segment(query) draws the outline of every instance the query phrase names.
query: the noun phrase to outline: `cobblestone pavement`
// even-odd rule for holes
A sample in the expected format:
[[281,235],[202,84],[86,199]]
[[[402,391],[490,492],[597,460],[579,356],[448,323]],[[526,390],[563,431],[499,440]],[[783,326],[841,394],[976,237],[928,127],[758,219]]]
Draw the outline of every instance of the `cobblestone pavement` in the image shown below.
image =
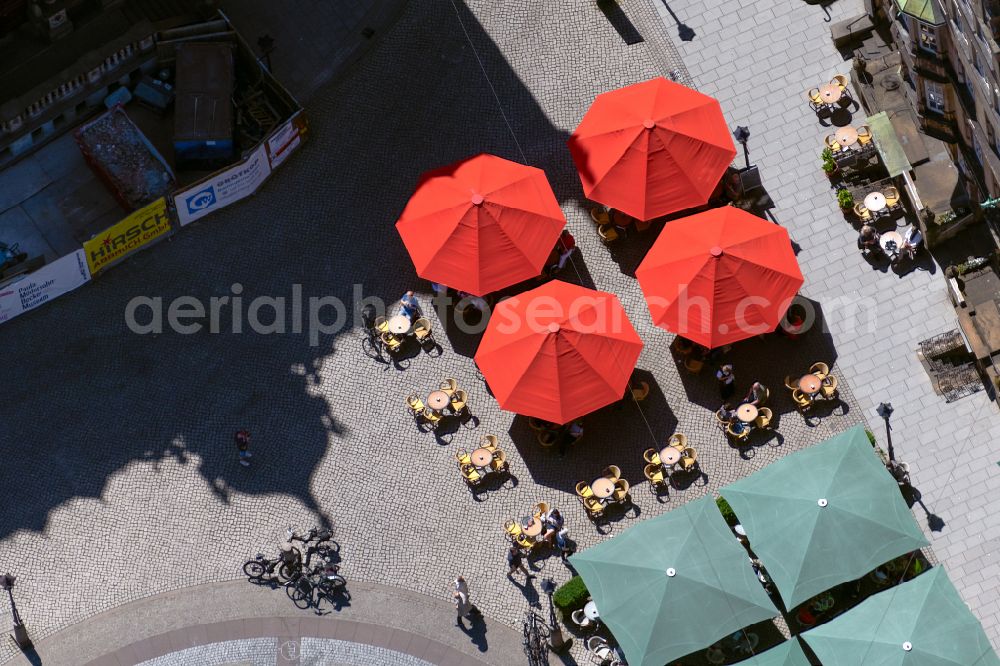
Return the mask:
[[[771,338],[740,343],[731,354],[742,391],[755,377],[772,386],[779,434],[742,452],[729,447],[713,422],[718,399],[712,376],[680,374],[668,348],[672,336],[652,326],[633,272],[658,230],[608,249],[598,242],[564,141],[596,94],[659,74],[687,77],[654,7],[646,0],[625,0],[613,23],[595,7],[566,3],[434,2],[409,3],[393,29],[341,81],[318,92],[309,111],[313,134],[300,153],[253,198],[191,226],[172,240],[136,257],[77,292],[0,327],[0,347],[7,351],[0,489],[0,560],[19,576],[18,604],[34,635],[43,636],[125,602],[188,585],[236,578],[243,558],[279,541],[287,524],[332,523],[343,549],[344,571],[350,580],[379,581],[445,599],[450,578],[465,573],[475,601],[487,615],[517,627],[528,604],[539,602],[538,579],[520,586],[505,579],[503,522],[542,500],[565,509],[571,534],[583,548],[605,538],[589,524],[573,495],[573,486],[613,462],[636,487],[633,496],[642,516],[659,514],[863,420],[872,399],[859,403],[845,381],[843,403],[809,424],[795,413],[780,381],[822,359],[842,374],[837,339],[818,327],[794,343]],[[482,150],[545,168],[581,249],[567,278],[618,294],[647,345],[637,366],[654,388],[647,402],[608,408],[587,417],[585,438],[562,460],[538,447],[524,420],[498,410],[470,360],[477,338],[435,321],[441,356],[419,355],[397,369],[364,356],[359,331],[352,327],[312,348],[305,333],[268,336],[245,333],[129,334],[122,315],[131,297],[226,296],[239,282],[245,304],[258,295],[289,297],[296,283],[306,296],[333,295],[351,303],[356,282],[364,293],[392,300],[414,285],[426,301],[428,285],[417,280],[393,225],[421,172]],[[403,404],[407,393],[428,391],[450,375],[469,391],[478,425],[439,438],[417,431]],[[642,486],[642,452],[678,430],[698,448],[703,473],[658,501]],[[485,432],[499,435],[516,480],[473,498],[458,475],[453,452],[474,445]],[[805,287],[828,318],[846,305],[821,285],[828,277],[814,265]],[[253,432],[253,467],[238,466],[231,437],[238,426]],[[570,573],[557,561],[541,560],[541,574],[563,582]],[[818,253],[797,230],[807,269]],[[722,95],[696,56],[705,90]],[[829,224],[817,220],[811,231],[830,242]],[[745,122],[724,94],[730,123]],[[741,89],[733,66],[718,76]],[[621,533],[635,518],[613,521],[610,533]],[[623,38],[638,31],[645,40],[628,46]],[[811,171],[791,157],[805,179]]]
[[[1000,520],[990,506],[1000,492],[1000,459],[995,444],[1000,433],[1000,415],[984,392],[947,404],[935,393],[915,354],[918,342],[957,327],[940,266],[899,275],[872,270],[855,249],[856,233],[840,214],[819,163],[822,139],[830,130],[821,126],[805,101],[805,91],[851,68],[832,44],[822,7],[797,0],[777,6],[770,0],[744,0],[729,6],[692,0],[669,0],[669,9],[696,33],[694,40],[676,43],[699,89],[718,98],[730,123],[749,126],[752,161],[760,166],[764,184],[776,204],[773,217],[788,228],[802,250],[798,257],[807,279],[803,294],[840,311],[828,319],[841,370],[851,380],[864,415],[879,422],[873,411],[881,401],[891,401],[895,410],[891,423],[896,457],[910,463],[912,480],[923,495],[923,507],[914,507],[936,553],[996,647],[1000,648]],[[834,22],[864,13],[862,0],[840,0],[827,7]],[[662,0],[652,0],[667,26],[679,30]],[[887,444],[881,422],[872,424],[883,448]],[[937,531],[930,530],[929,513],[944,521]],[[946,442],[947,456],[927,455]],[[855,123],[863,119],[862,112],[853,114]]]

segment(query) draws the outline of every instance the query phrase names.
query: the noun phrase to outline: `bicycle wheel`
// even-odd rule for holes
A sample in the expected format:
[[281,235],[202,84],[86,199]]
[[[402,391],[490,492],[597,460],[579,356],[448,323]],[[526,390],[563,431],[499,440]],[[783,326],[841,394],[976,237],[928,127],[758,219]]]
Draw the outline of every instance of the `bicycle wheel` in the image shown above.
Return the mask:
[[285,588],[286,593],[290,600],[298,607],[302,609],[306,608],[311,604],[312,588],[305,579],[300,578],[292,582],[286,583]]
[[324,580],[326,586],[332,591],[336,591],[346,586],[346,580],[339,575],[326,576]]
[[248,578],[253,579],[261,579],[266,572],[266,568],[262,562],[258,560],[248,560],[243,566],[243,571]]
[[279,572],[280,576],[290,581],[295,578],[296,574],[300,573],[301,569],[299,566],[290,566],[284,562],[279,568]]

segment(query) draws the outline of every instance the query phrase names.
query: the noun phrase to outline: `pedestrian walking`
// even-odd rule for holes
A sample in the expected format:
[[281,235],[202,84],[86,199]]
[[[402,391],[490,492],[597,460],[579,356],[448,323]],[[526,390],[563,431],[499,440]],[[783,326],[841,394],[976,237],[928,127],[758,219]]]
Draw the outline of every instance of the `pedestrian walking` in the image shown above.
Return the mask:
[[250,432],[244,429],[236,431],[234,438],[239,452],[239,463],[245,467],[249,467],[250,463],[249,459],[252,455],[249,450],[250,438]]
[[507,574],[508,577],[512,578],[515,571],[519,570],[523,572],[527,580],[533,577],[529,570],[525,567],[522,554],[519,548],[515,545],[511,545],[506,556],[509,567]]
[[725,364],[720,367],[716,374],[720,395],[723,403],[728,402],[730,398],[734,395],[736,389],[733,368],[732,364]]
[[453,591],[452,596],[453,602],[456,608],[456,622],[457,626],[464,628],[462,620],[467,617],[476,610],[470,600],[470,591],[467,583],[463,576],[459,575],[453,582]]

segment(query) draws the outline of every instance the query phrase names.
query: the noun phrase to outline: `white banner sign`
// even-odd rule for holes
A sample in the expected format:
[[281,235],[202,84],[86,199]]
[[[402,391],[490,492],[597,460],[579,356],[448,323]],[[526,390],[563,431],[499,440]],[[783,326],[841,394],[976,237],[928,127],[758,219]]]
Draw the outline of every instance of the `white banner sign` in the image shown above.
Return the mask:
[[292,118],[273,135],[268,139],[267,143],[270,160],[270,165],[272,169],[276,168],[290,156],[301,142],[299,129],[295,122],[295,118]]
[[270,167],[265,144],[262,143],[246,160],[175,196],[174,201],[180,223],[184,225],[223,208],[253,193],[270,174]]
[[4,322],[22,313],[30,310],[78,287],[90,280],[90,274],[88,269],[84,250],[80,249],[38,269],[13,283],[0,287],[0,322]]

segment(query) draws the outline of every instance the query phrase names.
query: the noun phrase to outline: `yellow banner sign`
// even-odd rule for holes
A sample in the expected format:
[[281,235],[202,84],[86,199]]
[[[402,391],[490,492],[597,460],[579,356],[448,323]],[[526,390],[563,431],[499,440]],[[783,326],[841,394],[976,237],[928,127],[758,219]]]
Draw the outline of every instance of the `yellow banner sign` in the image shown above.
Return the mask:
[[166,198],[161,198],[135,212],[83,244],[91,274],[94,275],[99,271],[117,262],[171,229],[166,208]]

